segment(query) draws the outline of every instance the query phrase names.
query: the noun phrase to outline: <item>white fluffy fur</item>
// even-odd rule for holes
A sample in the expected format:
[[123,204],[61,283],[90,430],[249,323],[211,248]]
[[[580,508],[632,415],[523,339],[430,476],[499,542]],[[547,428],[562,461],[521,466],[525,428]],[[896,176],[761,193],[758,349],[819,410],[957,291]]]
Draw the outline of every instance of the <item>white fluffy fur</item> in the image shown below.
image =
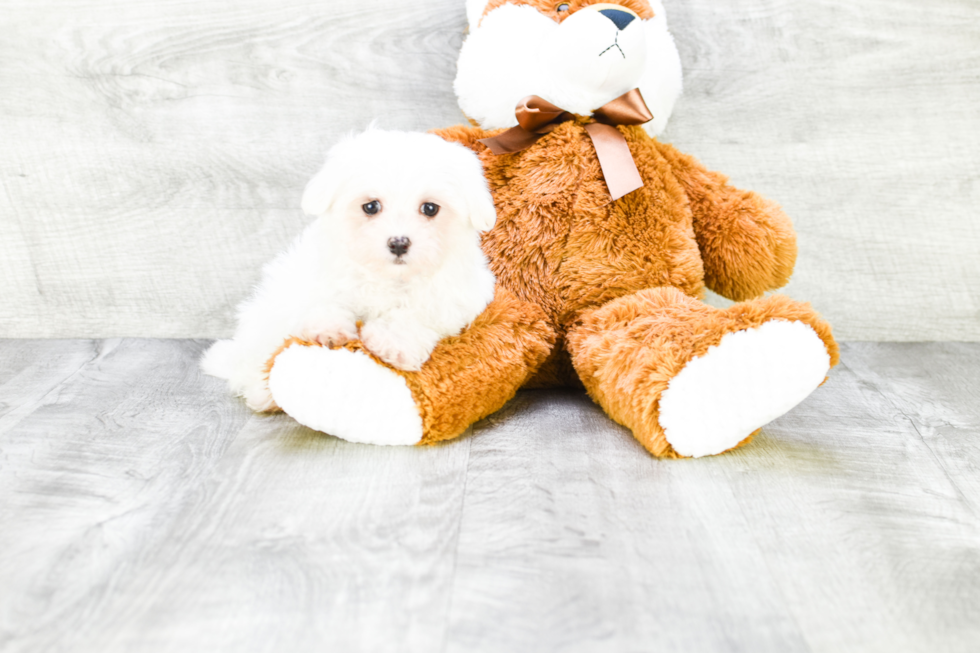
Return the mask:
[[660,0],[650,1],[656,17],[648,20],[636,19],[622,31],[595,10],[585,7],[558,23],[529,6],[505,4],[479,19],[486,2],[470,0],[466,3],[471,30],[460,52],[455,88],[461,110],[487,130],[517,125],[514,110],[520,100],[529,95],[537,95],[573,113],[588,114],[633,88],[640,89],[655,118],[644,126],[653,135],[663,133],[682,88],[680,59]]
[[487,4],[489,0],[466,0],[466,9],[467,17],[471,32],[478,25]]
[[673,448],[682,455],[696,457],[717,454],[732,448],[756,430],[792,409],[814,391],[825,379],[830,367],[830,358],[824,343],[810,326],[798,321],[772,320],[756,328],[727,334],[702,357],[692,359],[670,383],[660,400],[660,424]]
[[414,399],[403,378],[387,368],[379,365],[365,354],[344,349],[333,350],[292,345],[279,355],[269,377],[269,387],[277,404],[296,421],[315,430],[322,431],[351,442],[381,445],[414,445],[421,441],[423,433],[422,420]]
[[[218,341],[205,355],[201,364],[207,373],[222,378],[256,410],[266,410],[273,405],[264,366],[287,337],[298,336],[335,346],[357,338],[372,352],[398,369],[419,370],[439,340],[456,334],[479,314],[493,297],[495,281],[480,246],[479,232],[492,228],[497,215],[478,159],[470,150],[429,134],[371,130],[343,141],[332,149],[322,170],[310,181],[303,196],[303,210],[318,217],[288,249],[264,268],[262,280],[252,296],[239,307],[237,328],[232,340]],[[409,237],[412,244],[406,255],[397,258],[388,248],[389,238]],[[428,201],[442,207],[434,218],[425,217],[419,208]],[[382,211],[371,217],[361,207],[375,200],[381,203]]]

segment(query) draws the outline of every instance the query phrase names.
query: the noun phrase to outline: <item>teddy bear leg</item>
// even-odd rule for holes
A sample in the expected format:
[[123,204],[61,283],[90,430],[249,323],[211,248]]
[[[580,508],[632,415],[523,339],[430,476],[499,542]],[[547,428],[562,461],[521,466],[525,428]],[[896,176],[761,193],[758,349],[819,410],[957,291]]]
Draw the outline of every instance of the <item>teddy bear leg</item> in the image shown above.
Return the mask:
[[461,436],[471,424],[501,408],[546,359],[554,346],[555,334],[540,307],[521,301],[508,291],[498,288],[494,300],[461,335],[443,340],[419,372],[408,372],[392,368],[368,352],[360,342],[349,343],[342,348],[330,349],[313,342],[289,339],[269,363],[269,387],[276,405],[303,425],[349,441],[381,445],[429,444]]
[[778,295],[740,303],[724,310],[713,308],[672,288],[655,288],[624,297],[582,314],[568,333],[567,341],[573,364],[589,393],[616,422],[630,428],[638,440],[653,454],[660,457],[698,457],[722,453],[747,442],[761,427],[792,409],[823,383],[830,368],[838,362],[838,349],[828,326],[810,306]]

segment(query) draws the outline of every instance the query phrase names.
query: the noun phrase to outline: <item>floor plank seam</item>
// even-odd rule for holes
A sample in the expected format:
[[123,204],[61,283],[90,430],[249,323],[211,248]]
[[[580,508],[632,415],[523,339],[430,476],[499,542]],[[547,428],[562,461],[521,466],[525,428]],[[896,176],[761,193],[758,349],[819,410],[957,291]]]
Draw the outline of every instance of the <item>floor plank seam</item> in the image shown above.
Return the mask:
[[450,588],[446,607],[445,626],[441,651],[445,653],[449,648],[453,601],[456,589],[456,572],[458,567],[459,549],[463,523],[465,516],[466,494],[469,479],[472,448],[472,440],[474,427],[470,427],[470,433],[463,436],[466,442],[466,468],[461,494],[458,523],[453,550],[453,557]]
[[53,383],[50,388],[28,407],[22,410],[23,404],[0,418],[0,433],[3,433],[15,427],[25,419],[29,417],[37,410],[45,405],[45,401],[51,394],[64,387],[82,371],[101,358],[102,346],[100,340],[89,340],[95,347],[94,356],[84,362],[62,379]]
[[858,378],[872,385],[876,393],[880,396],[902,416],[910,425],[923,445],[929,453],[934,463],[942,472],[956,492],[961,501],[967,506],[975,519],[979,517],[977,508],[966,494],[924,436],[915,418],[910,415],[876,384],[861,374],[853,367],[847,364],[842,356],[840,364],[851,372]]
[[[746,512],[745,507],[738,494],[733,491],[732,493],[743,519],[743,523],[748,527],[748,531],[763,563],[772,580],[772,585],[776,588],[779,598],[786,607],[791,605],[781,584],[775,581],[780,577],[772,568],[765,548],[759,540],[756,530],[751,527],[752,522]],[[807,653],[815,653],[806,636],[806,632],[800,623],[795,611],[787,610],[799,635],[800,639],[806,647]]]

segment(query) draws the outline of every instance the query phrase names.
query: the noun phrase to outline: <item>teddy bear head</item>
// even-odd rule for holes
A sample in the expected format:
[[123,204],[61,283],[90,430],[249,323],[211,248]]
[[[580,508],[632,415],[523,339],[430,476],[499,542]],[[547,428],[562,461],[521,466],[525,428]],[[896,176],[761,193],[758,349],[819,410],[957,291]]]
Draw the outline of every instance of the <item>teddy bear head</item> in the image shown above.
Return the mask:
[[455,90],[462,111],[486,130],[516,126],[515,107],[525,96],[536,95],[572,113],[587,115],[634,88],[639,88],[655,118],[645,126],[653,136],[663,132],[682,87],[680,60],[660,0],[619,0],[615,3],[586,0],[466,0],[470,31],[459,56]]

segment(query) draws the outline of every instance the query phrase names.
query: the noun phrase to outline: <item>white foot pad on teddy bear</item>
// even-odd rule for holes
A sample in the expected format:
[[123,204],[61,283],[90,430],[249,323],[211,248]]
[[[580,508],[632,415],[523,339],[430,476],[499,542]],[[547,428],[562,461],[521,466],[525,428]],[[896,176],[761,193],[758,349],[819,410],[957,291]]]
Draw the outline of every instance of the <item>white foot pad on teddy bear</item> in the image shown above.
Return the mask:
[[660,424],[669,443],[680,455],[696,457],[718,454],[732,448],[756,430],[794,408],[816,389],[825,379],[830,367],[830,357],[824,343],[810,326],[798,321],[772,320],[756,328],[726,334],[718,345],[712,347],[703,356],[692,359],[670,382],[660,401]]
[[364,353],[293,344],[278,355],[269,376],[269,387],[276,404],[298,422],[308,427],[351,442],[381,445],[416,445],[422,440],[422,420],[410,390],[401,376],[377,363]]

